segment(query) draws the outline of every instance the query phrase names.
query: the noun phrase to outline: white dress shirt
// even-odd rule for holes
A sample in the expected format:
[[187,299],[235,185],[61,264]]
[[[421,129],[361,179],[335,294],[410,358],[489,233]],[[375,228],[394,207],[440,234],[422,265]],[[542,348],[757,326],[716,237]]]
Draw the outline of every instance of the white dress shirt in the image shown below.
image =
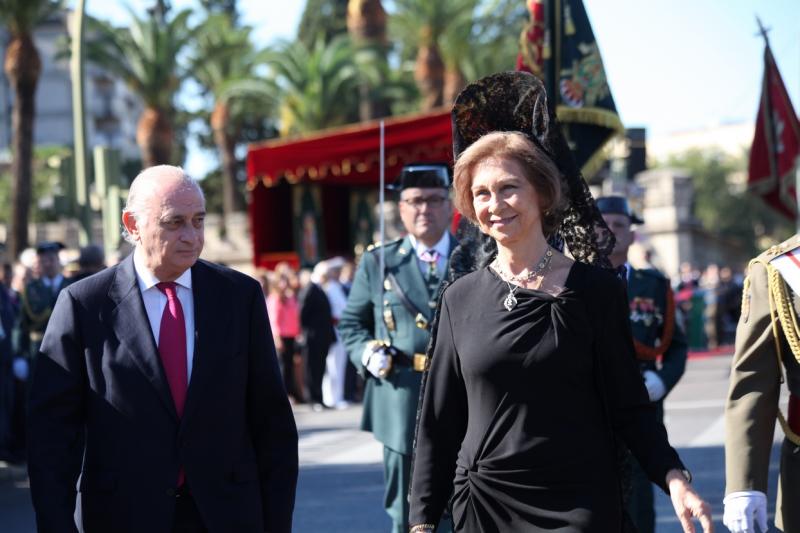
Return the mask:
[[[167,297],[156,286],[160,281],[146,266],[138,246],[134,253],[133,261],[138,283],[153,336],[157,346],[159,341],[160,325],[164,309],[167,303]],[[181,304],[185,321],[187,348],[187,384],[191,377],[193,362],[195,336],[193,296],[191,270],[187,269],[175,280],[178,298]]]
[[427,251],[432,249],[439,253],[436,264],[437,268],[437,276],[441,279],[445,272],[447,264],[450,245],[450,239],[449,232],[445,231],[439,241],[431,248],[417,240],[413,235],[409,235],[409,240],[414,248],[420,270],[423,275],[423,278],[427,277],[428,269],[428,262],[421,259],[421,255]]

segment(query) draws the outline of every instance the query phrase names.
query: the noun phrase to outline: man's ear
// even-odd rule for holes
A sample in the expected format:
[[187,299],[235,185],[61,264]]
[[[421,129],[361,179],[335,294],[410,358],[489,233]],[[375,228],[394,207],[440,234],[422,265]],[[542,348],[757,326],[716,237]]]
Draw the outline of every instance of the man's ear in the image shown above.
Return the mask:
[[135,217],[133,213],[129,211],[124,211],[122,214],[122,223],[124,227],[128,233],[134,240],[138,240],[139,233],[138,222]]

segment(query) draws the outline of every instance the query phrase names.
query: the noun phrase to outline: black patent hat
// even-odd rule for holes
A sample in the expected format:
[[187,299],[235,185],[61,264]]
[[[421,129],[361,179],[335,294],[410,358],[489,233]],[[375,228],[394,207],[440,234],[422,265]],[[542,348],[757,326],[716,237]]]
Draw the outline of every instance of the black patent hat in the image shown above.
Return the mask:
[[596,198],[596,203],[598,208],[602,214],[618,214],[627,216],[632,224],[642,224],[645,222],[634,213],[629,204],[628,200],[622,196],[612,195],[614,196],[605,196]]
[[399,192],[408,188],[449,188],[451,183],[451,170],[448,164],[442,163],[417,163],[404,166],[400,174],[394,184],[388,185],[387,189]]

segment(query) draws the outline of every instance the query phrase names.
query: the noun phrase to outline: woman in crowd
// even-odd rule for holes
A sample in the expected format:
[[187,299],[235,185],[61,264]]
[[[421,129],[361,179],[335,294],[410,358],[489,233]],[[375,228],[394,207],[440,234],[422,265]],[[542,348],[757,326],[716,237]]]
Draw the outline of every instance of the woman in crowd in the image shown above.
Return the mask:
[[295,357],[298,353],[296,339],[300,333],[299,308],[290,276],[285,272],[279,273],[277,269],[270,287],[266,302],[274,340],[283,372],[284,385],[288,394],[297,402],[304,402],[303,392],[295,375]]
[[[566,146],[548,109],[541,82],[526,73],[503,73],[475,83],[463,91],[454,108],[455,166],[454,201],[460,213],[489,237],[486,259],[447,287],[442,293],[430,368],[420,414],[412,484],[410,518],[412,532],[432,532],[449,501],[456,531],[474,533],[551,531],[608,533],[621,531],[623,519],[615,439],[621,437],[654,482],[670,494],[685,531],[694,531],[690,517],[699,517],[706,532],[711,528],[709,508],[692,489],[688,473],[668,442],[665,428],[655,417],[634,358],[624,288],[613,272],[585,264],[602,262],[593,235],[607,232],[578,172],[565,157]],[[567,257],[547,241],[556,234],[565,240],[573,258]]]

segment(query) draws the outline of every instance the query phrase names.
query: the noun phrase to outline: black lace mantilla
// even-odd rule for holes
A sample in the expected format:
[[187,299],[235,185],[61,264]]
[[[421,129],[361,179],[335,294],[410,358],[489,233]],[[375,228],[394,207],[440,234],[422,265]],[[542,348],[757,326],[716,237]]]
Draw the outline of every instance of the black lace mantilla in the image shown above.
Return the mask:
[[[565,200],[560,223],[550,241],[556,247],[563,250],[564,245],[575,260],[602,267],[611,268],[608,257],[614,246],[613,235],[605,224],[586,183],[572,156],[557,119],[549,107],[544,86],[536,76],[526,72],[510,71],[487,76],[467,86],[458,96],[452,110],[454,160],[469,146],[483,135],[495,131],[517,131],[524,134],[550,157],[560,171]],[[487,264],[496,253],[496,247],[492,239],[481,234],[473,224],[463,218],[459,230],[459,244],[451,261],[451,280]]]

